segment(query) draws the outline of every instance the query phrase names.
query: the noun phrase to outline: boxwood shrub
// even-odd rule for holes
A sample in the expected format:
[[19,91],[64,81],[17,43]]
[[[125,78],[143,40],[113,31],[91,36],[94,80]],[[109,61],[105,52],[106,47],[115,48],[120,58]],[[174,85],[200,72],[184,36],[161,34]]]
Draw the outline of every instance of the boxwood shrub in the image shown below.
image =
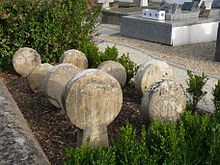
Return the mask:
[[97,19],[100,13],[100,7],[94,5],[92,1],[84,0],[48,0],[0,0],[0,5],[0,69],[5,69],[7,70],[11,68],[11,63],[12,57],[16,50],[22,47],[30,47],[38,51],[42,58],[43,62],[53,62],[57,61],[60,55],[66,50],[71,49],[76,47],[76,43],[80,41],[80,40],[89,39],[93,32],[96,25]]

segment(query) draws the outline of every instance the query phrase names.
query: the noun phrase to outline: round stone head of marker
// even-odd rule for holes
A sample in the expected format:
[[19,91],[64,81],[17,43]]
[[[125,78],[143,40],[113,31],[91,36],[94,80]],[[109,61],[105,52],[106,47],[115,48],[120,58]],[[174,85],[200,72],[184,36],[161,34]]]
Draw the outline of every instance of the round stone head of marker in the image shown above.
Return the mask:
[[176,121],[184,111],[186,106],[186,97],[183,89],[182,86],[175,82],[171,80],[161,80],[157,82],[156,82],[150,86],[150,87],[145,93],[142,99],[141,105],[142,107],[142,111],[141,113],[146,122],[151,122],[155,120],[166,120],[174,122],[176,122]]
[[49,71],[49,70],[53,68],[53,65],[46,63],[42,64],[41,64],[35,67],[27,77],[27,79],[28,83],[32,90],[33,91],[36,93],[43,92],[43,82],[45,77]]
[[60,63],[69,63],[74,65],[81,69],[87,69],[88,67],[88,60],[86,56],[83,52],[80,51],[75,49],[70,49],[72,50],[65,51],[60,58]]
[[173,80],[173,77],[174,75],[172,66],[169,65],[165,62],[157,60],[151,60],[141,65],[137,72],[135,76],[135,87],[138,93],[138,94],[142,96],[144,93],[153,83],[162,79],[168,79]]
[[12,63],[14,68],[17,73],[23,76],[27,76],[32,70],[34,68],[38,65],[41,64],[41,58],[39,54],[38,54],[36,50],[32,49],[33,48],[23,47],[25,48],[20,48],[20,49],[16,51],[13,57]]
[[108,146],[108,142],[107,127],[115,118],[119,113],[121,109],[123,99],[121,87],[117,80],[112,76],[100,70],[96,69],[89,69],[83,71],[79,73],[69,82],[63,92],[62,100],[63,100],[64,107],[71,121],[75,125],[79,128],[77,138],[77,142],[79,146],[82,143],[86,143],[87,138],[90,138],[90,142],[93,147],[104,146]]
[[98,66],[98,70],[99,69],[111,75],[117,79],[121,86],[122,88],[125,84],[127,79],[127,74],[125,69],[123,65],[118,62],[114,61],[106,61],[102,63]]
[[53,67],[53,68],[49,70],[48,74],[45,76],[44,83],[44,94],[48,97],[50,102],[55,106],[59,108],[62,108],[62,102],[61,100],[62,92],[65,86],[69,80],[73,77],[79,72],[81,71],[79,68],[71,64],[60,64]]

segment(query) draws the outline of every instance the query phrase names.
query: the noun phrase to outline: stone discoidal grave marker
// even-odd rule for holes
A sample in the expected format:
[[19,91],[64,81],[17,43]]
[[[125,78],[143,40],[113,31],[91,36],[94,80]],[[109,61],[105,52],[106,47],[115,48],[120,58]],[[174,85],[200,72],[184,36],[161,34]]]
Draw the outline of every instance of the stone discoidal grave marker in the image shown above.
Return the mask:
[[99,69],[111,75],[118,80],[119,84],[120,82],[120,84],[122,88],[125,84],[127,79],[127,74],[125,69],[123,65],[118,62],[114,61],[107,61],[102,63],[98,66],[98,70]]
[[62,92],[65,86],[69,80],[73,77],[79,72],[81,71],[79,68],[71,64],[60,64],[55,66],[51,69],[49,71],[45,77],[44,82],[44,92],[46,96],[48,96],[49,99],[52,104],[57,107],[60,108],[62,107],[61,96],[62,96]]
[[142,99],[141,105],[142,107],[142,115],[145,120],[145,121],[150,122],[157,119],[162,120],[168,120],[173,122],[177,122],[176,121],[184,111],[186,106],[186,97],[183,89],[182,86],[177,83],[170,80],[161,80],[159,81],[154,83],[145,93]]
[[23,76],[27,76],[31,71],[34,68],[41,63],[41,58],[39,54],[38,54],[36,50],[32,49],[33,48],[23,47],[25,48],[21,48],[16,51],[13,57],[12,63],[14,68],[16,72]]
[[100,70],[96,69],[89,69],[81,72],[76,75],[73,79],[69,81],[63,92],[62,99],[64,108],[68,115],[72,123],[78,128],[77,137],[77,145],[81,145],[81,144],[86,142],[89,137],[91,146],[95,147],[102,146],[108,146],[108,142],[107,127],[115,118],[119,113],[121,109],[123,100],[122,91],[120,85],[116,79],[112,76]]
[[28,83],[31,88],[35,93],[42,92],[43,92],[43,81],[46,75],[49,71],[49,70],[53,68],[53,65],[46,63],[42,64],[41,64],[35,67],[28,76],[27,78],[28,82]]
[[161,79],[169,79],[173,80],[173,77],[174,75],[172,66],[168,65],[166,62],[155,60],[151,60],[141,65],[136,74],[135,79],[135,87],[137,91],[140,95],[143,95],[146,90],[155,82],[160,80]]
[[86,56],[83,52],[80,51],[75,49],[70,49],[72,50],[69,50],[63,53],[60,59],[60,63],[69,63],[74,65],[81,69],[87,69],[88,67],[88,60]]

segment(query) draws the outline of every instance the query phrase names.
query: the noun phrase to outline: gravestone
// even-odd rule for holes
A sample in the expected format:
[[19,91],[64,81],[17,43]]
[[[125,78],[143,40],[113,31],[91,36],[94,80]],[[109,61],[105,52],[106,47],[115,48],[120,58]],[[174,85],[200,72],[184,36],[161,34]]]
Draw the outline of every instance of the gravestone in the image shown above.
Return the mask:
[[185,10],[191,11],[194,4],[193,2],[184,2],[182,8],[180,9]]
[[177,11],[179,8],[179,4],[175,4],[177,3],[171,5],[171,9],[170,13],[173,14],[177,13]]
[[213,0],[212,7],[212,8],[217,9],[219,9],[220,7],[220,0]]
[[77,135],[77,144],[78,146],[87,142],[88,137],[89,138],[91,146],[96,147],[103,146],[108,147],[108,140],[107,127],[115,118],[119,113],[121,109],[123,100],[122,91],[120,85],[116,79],[112,76],[100,70],[96,69],[89,69],[83,71],[79,73],[71,80],[68,83],[63,91],[62,100],[64,108],[72,123],[78,128]]
[[205,3],[203,0],[202,3],[200,7],[200,11],[199,16],[200,17],[208,18],[210,13],[210,9],[207,10],[205,4]]
[[110,3],[114,2],[114,0],[96,0],[97,3],[102,4],[102,9],[109,10],[110,8]]
[[172,7],[173,6],[165,1],[163,1],[160,5],[158,9],[159,10],[164,10],[166,13],[169,12],[169,11]]
[[140,67],[137,71],[136,75],[135,76],[135,88],[137,91],[139,95],[143,95],[146,90],[155,82],[160,80],[161,79],[173,79],[173,68],[165,62],[156,60],[150,60],[152,61],[148,61],[140,66]]
[[148,6],[148,0],[141,0],[140,3],[140,7],[144,7]]
[[44,82],[44,93],[48,98],[51,103],[58,108],[62,108],[62,104],[61,100],[62,92],[67,82],[79,72],[81,71],[79,68],[71,64],[60,64],[55,66],[51,69],[49,71],[45,77]]
[[112,75],[120,84],[122,88],[125,84],[127,79],[127,74],[125,69],[123,65],[118,62],[114,61],[106,61],[102,63],[101,63],[97,68],[111,75]]
[[213,0],[201,0],[198,5],[200,8],[203,8],[207,10],[211,10],[211,8]]
[[27,76],[31,71],[34,68],[41,63],[41,58],[39,54],[38,54],[36,50],[35,50],[31,48],[25,47],[17,50],[14,55],[12,61],[13,66],[16,72],[23,76]]
[[141,105],[142,109],[141,114],[144,120],[149,123],[155,120],[166,120],[174,122],[176,122],[176,121],[184,111],[186,106],[186,97],[183,88],[178,84],[173,81],[169,80],[161,80],[157,82],[156,82],[150,86],[150,87],[145,93],[142,99]]
[[53,65],[46,63],[42,64],[41,64],[35,67],[28,76],[27,79],[29,85],[33,92],[34,91],[36,93],[43,92],[43,81],[46,75],[49,71],[49,70],[53,68]]
[[88,67],[88,60],[86,56],[83,52],[80,51],[75,49],[70,49],[72,50],[65,51],[60,58],[60,61],[58,62],[63,63],[69,63],[74,65],[81,69],[87,69]]
[[216,45],[215,56],[215,60],[219,62],[220,62],[220,24],[219,22],[217,36]]

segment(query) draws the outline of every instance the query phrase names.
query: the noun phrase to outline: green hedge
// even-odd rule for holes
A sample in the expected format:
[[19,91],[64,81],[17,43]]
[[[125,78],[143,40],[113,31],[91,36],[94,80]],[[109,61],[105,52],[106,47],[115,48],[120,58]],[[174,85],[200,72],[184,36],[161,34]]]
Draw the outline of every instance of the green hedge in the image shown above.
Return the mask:
[[71,49],[76,47],[77,42],[85,39],[89,39],[94,30],[96,23],[96,21],[100,13],[100,7],[92,5],[90,1],[86,0],[55,0],[51,1],[33,0],[0,0],[0,39],[1,37],[0,46],[0,69],[5,69],[7,70],[11,68],[11,63],[12,57],[16,50],[22,47],[30,47],[38,51],[42,58],[43,62],[53,62],[57,61],[60,55],[66,50]]
[[119,56],[119,54],[118,50],[116,46],[110,47],[108,46],[106,47],[104,52],[100,51],[99,50],[97,46],[94,42],[90,42],[89,40],[82,40],[77,43],[77,49],[83,52],[87,56],[89,63],[89,67],[94,68],[95,68],[100,64],[105,61],[111,60],[112,61],[116,61],[122,64],[124,67],[127,73],[127,82],[125,83],[131,83],[131,80],[135,75],[139,67],[139,66],[132,61],[131,60],[129,56],[129,54],[124,54],[121,56]]
[[196,164],[211,164],[215,165],[220,163],[220,113],[209,114],[201,116],[196,113],[186,112],[176,124],[169,122],[156,121],[152,123],[149,129],[142,128],[141,135],[137,137],[137,133],[129,123],[121,129],[119,138],[112,141],[109,148],[103,148],[93,149],[88,145],[84,145],[79,148],[73,149],[67,149],[66,154],[66,159],[64,164],[74,164],[78,165],[89,164],[114,164],[126,165],[131,164],[135,165],[144,164],[164,164],[175,165],[183,164],[187,165]]

